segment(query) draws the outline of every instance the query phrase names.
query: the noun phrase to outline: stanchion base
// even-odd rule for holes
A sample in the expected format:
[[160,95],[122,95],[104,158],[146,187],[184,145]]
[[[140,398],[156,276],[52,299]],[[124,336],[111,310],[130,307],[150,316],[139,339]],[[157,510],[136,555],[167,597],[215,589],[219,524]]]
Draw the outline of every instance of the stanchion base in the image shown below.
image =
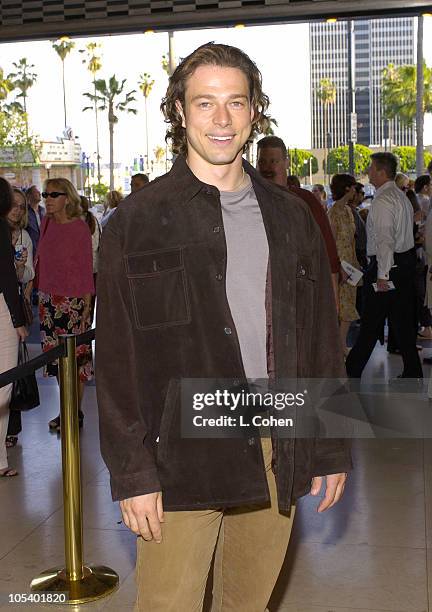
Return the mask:
[[119,576],[111,569],[104,566],[84,566],[84,576],[81,580],[73,581],[68,579],[64,568],[55,568],[47,570],[32,580],[30,587],[33,592],[66,592],[69,596],[65,604],[75,604],[88,602],[103,598],[117,589],[119,582]]

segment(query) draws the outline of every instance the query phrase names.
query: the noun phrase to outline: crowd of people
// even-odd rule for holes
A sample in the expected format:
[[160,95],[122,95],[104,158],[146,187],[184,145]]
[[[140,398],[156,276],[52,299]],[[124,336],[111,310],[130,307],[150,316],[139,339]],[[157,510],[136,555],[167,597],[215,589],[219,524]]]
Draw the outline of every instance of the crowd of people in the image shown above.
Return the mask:
[[[414,181],[397,171],[397,157],[385,151],[372,154],[368,175],[375,192],[371,207],[364,207],[365,186],[348,173],[333,175],[329,188],[317,183],[311,190],[302,188],[298,176],[288,175],[289,160],[285,143],[275,135],[259,139],[256,170],[242,158],[249,137],[265,132],[269,99],[263,92],[261,75],[256,65],[239,48],[208,43],[184,58],[173,73],[162,106],[176,158],[171,171],[151,184],[145,174],[132,177],[132,195],[120,207],[121,193],[109,191],[102,217],[66,178],[48,178],[41,193],[35,185],[24,193],[0,177],[0,373],[16,366],[19,344],[28,337],[29,304],[38,303],[40,341],[45,352],[58,345],[60,335],[85,333],[93,321],[96,293],[98,300],[98,360],[97,391],[102,456],[108,468],[113,500],[119,500],[124,522],[138,537],[137,607],[145,610],[201,609],[209,570],[214,558],[213,599],[219,611],[229,600],[233,609],[264,610],[273,589],[289,542],[297,499],[309,493],[322,496],[316,510],[323,513],[340,501],[352,465],[349,440],[340,438],[284,438],[277,429],[246,436],[196,439],[181,435],[181,379],[230,379],[238,389],[241,380],[328,379],[347,376],[360,379],[378,339],[382,341],[387,320],[390,352],[402,355],[402,378],[423,378],[417,339],[431,338],[432,256],[431,167]],[[9,418],[10,385],[0,389],[0,478],[18,475],[8,462],[7,447],[16,444],[21,422]],[[85,383],[94,377],[91,345],[80,345],[77,350],[80,426],[85,418],[81,406]],[[50,362],[44,374],[58,377],[58,363]],[[49,429],[58,432],[62,426],[59,415],[49,422]],[[353,327],[359,332],[351,349],[347,338]]]
[[[119,191],[109,191],[105,199],[103,213],[98,220],[97,212],[91,208],[88,198],[78,193],[74,185],[65,178],[47,179],[43,192],[34,184],[24,191],[9,184],[5,179],[0,177],[1,267],[0,274],[1,360],[0,367],[2,372],[17,365],[18,341],[25,341],[33,318],[32,306],[38,306],[41,345],[44,352],[57,346],[60,334],[78,334],[87,330],[94,318],[99,251],[102,229],[123,198]],[[22,426],[20,411],[9,411],[11,385],[0,389],[0,476],[11,477],[17,475],[17,471],[8,466],[7,449],[17,445]],[[81,345],[77,349],[79,404],[79,426],[83,424],[84,416],[81,406],[85,383],[93,378],[92,350],[90,345]],[[146,174],[136,174],[131,179],[131,192],[137,191],[150,181]],[[54,361],[45,367],[45,375],[58,377],[58,363]],[[49,429],[56,432],[60,430],[60,415],[49,421]]]
[[[416,332],[419,339],[432,339],[432,217],[429,213],[432,194],[431,174],[421,175],[414,180],[395,170],[396,161],[390,154],[376,157],[378,163],[390,162],[391,170],[388,179],[400,192],[400,199],[405,205],[406,223],[412,230],[413,247],[406,236],[405,244],[415,271],[408,279],[404,294],[411,296],[413,305],[411,335],[407,318],[400,319],[388,306],[373,311],[371,322],[367,316],[367,281],[372,266],[372,278],[376,281],[376,254],[368,246],[368,235],[375,230],[367,225],[368,212],[375,207],[363,207],[365,195],[364,185],[347,173],[333,175],[329,188],[332,206],[324,185],[314,184],[311,190],[303,189],[297,176],[287,174],[288,162],[286,145],[278,136],[267,136],[258,141],[257,167],[262,176],[304,200],[320,228],[328,255],[339,322],[342,349],[347,360],[348,374],[360,376],[378,339],[384,344],[384,322],[388,323],[388,353],[405,355],[403,376],[421,376],[422,372],[417,353],[424,347],[416,344],[414,358],[412,340]],[[68,179],[56,178],[46,181],[42,195],[35,184],[24,192],[1,179],[2,195],[3,249],[7,233],[12,253],[3,259],[3,266],[9,266],[2,276],[3,314],[7,320],[6,305],[19,338],[25,339],[25,314],[32,305],[38,305],[41,344],[44,352],[56,346],[60,334],[69,333],[77,334],[89,328],[94,318],[99,251],[102,231],[124,197],[118,190],[107,193],[102,214],[90,206],[88,198],[79,194]],[[11,390],[4,387],[0,421],[0,447],[10,448],[17,443],[21,427],[20,413],[7,410]],[[83,424],[84,416],[81,405],[85,382],[93,379],[92,348],[83,344],[77,349],[79,386],[79,425]],[[7,351],[3,369],[16,365],[17,346],[14,338]],[[363,273],[364,277],[358,284],[352,284],[342,262],[346,262]],[[150,182],[146,174],[136,174],[131,181],[131,193],[136,192]],[[359,338],[350,357],[349,336],[353,328],[360,328]],[[58,364],[54,362],[46,367],[45,374],[58,377]],[[60,415],[49,421],[49,428],[55,432],[60,430]],[[15,475],[3,457],[0,466],[5,475]],[[387,231],[396,231],[401,219],[393,220],[395,226]],[[425,357],[424,363],[432,363],[432,358]],[[395,301],[399,310],[399,295]]]
[[[301,189],[298,178],[287,174],[288,163],[286,146],[278,136],[267,136],[258,142],[258,168],[263,176],[281,186],[285,186],[306,202],[319,225],[326,244],[331,270],[333,274],[342,346],[347,362],[347,373],[359,378],[378,339],[384,344],[385,323],[388,322],[388,352],[403,356],[404,367],[401,377],[421,378],[423,372],[417,353],[424,347],[416,344],[416,335],[419,340],[432,338],[431,300],[432,294],[432,215],[429,215],[432,193],[432,163],[427,173],[412,179],[397,170],[397,159],[390,153],[377,153],[372,156],[369,172],[369,182],[375,189],[375,196],[370,206],[364,206],[365,188],[354,176],[344,173],[334,175],[329,186],[332,204],[328,205],[328,196],[324,185],[314,184],[311,190]],[[377,263],[382,263],[383,282],[392,279],[394,288],[386,287],[379,291],[373,286],[377,280]],[[356,283],[352,283],[346,268],[346,263],[360,271],[363,277]],[[352,352],[348,344],[349,332],[361,327]],[[326,220],[317,215],[310,193],[316,198],[325,212]],[[426,357],[424,363],[432,363],[432,358]],[[328,223],[332,231],[329,236]]]

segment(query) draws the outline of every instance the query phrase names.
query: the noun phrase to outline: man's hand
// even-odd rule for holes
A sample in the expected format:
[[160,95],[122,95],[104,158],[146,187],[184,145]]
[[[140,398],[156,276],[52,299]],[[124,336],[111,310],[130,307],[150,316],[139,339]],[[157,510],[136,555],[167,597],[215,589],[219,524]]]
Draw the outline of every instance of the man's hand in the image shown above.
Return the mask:
[[32,280],[27,283],[24,291],[24,295],[25,299],[31,302],[31,298],[33,287],[33,280]]
[[120,501],[120,507],[125,525],[137,535],[142,536],[144,540],[150,541],[153,539],[159,544],[162,540],[162,536],[161,525],[164,521],[162,498],[162,492],[157,492],[130,498]]
[[346,283],[349,278],[350,278],[348,274],[343,268],[341,265],[340,272],[340,280],[341,284],[342,284]]
[[[337,473],[339,474],[327,475],[326,478],[326,487],[325,496],[321,501],[316,511],[320,513],[330,508],[338,502],[342,496],[347,478],[347,473]],[[314,477],[312,480],[311,495],[317,496],[320,493],[324,477]]]
[[389,289],[389,284],[387,280],[378,278],[377,281],[377,291],[380,292],[387,292]]

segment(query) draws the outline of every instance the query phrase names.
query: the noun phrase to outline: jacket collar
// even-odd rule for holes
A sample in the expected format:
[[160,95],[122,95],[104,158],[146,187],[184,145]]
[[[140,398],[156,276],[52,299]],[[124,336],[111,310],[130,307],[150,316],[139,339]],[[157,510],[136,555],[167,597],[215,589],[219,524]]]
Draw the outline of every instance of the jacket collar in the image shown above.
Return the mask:
[[[170,179],[175,183],[174,187],[178,200],[185,204],[192,200],[201,190],[208,194],[214,194],[219,196],[219,190],[213,185],[204,183],[195,176],[187,164],[186,159],[184,155],[178,155],[169,173]],[[243,167],[246,173],[250,176],[254,189],[257,187],[265,190],[269,195],[274,196],[282,197],[281,190],[265,179],[256,171],[250,163],[243,159]]]

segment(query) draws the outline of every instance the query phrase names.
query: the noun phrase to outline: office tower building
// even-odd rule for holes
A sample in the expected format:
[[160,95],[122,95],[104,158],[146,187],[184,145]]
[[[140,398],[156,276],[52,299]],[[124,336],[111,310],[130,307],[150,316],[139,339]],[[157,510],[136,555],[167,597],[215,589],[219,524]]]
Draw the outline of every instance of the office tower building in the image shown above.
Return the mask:
[[[352,50],[356,114],[357,112],[357,143],[380,146],[391,141],[391,145],[415,145],[415,128],[401,125],[397,119],[386,122],[383,117],[381,94],[383,69],[391,63],[397,66],[415,63],[415,18],[409,17],[367,20],[358,20],[353,23]],[[312,148],[335,147],[349,142],[350,122],[347,112],[348,94],[348,33],[349,23],[345,21],[338,21],[334,23],[310,23],[311,101],[312,125]],[[336,87],[336,96],[333,103],[325,104],[318,98],[321,79],[330,79]]]

